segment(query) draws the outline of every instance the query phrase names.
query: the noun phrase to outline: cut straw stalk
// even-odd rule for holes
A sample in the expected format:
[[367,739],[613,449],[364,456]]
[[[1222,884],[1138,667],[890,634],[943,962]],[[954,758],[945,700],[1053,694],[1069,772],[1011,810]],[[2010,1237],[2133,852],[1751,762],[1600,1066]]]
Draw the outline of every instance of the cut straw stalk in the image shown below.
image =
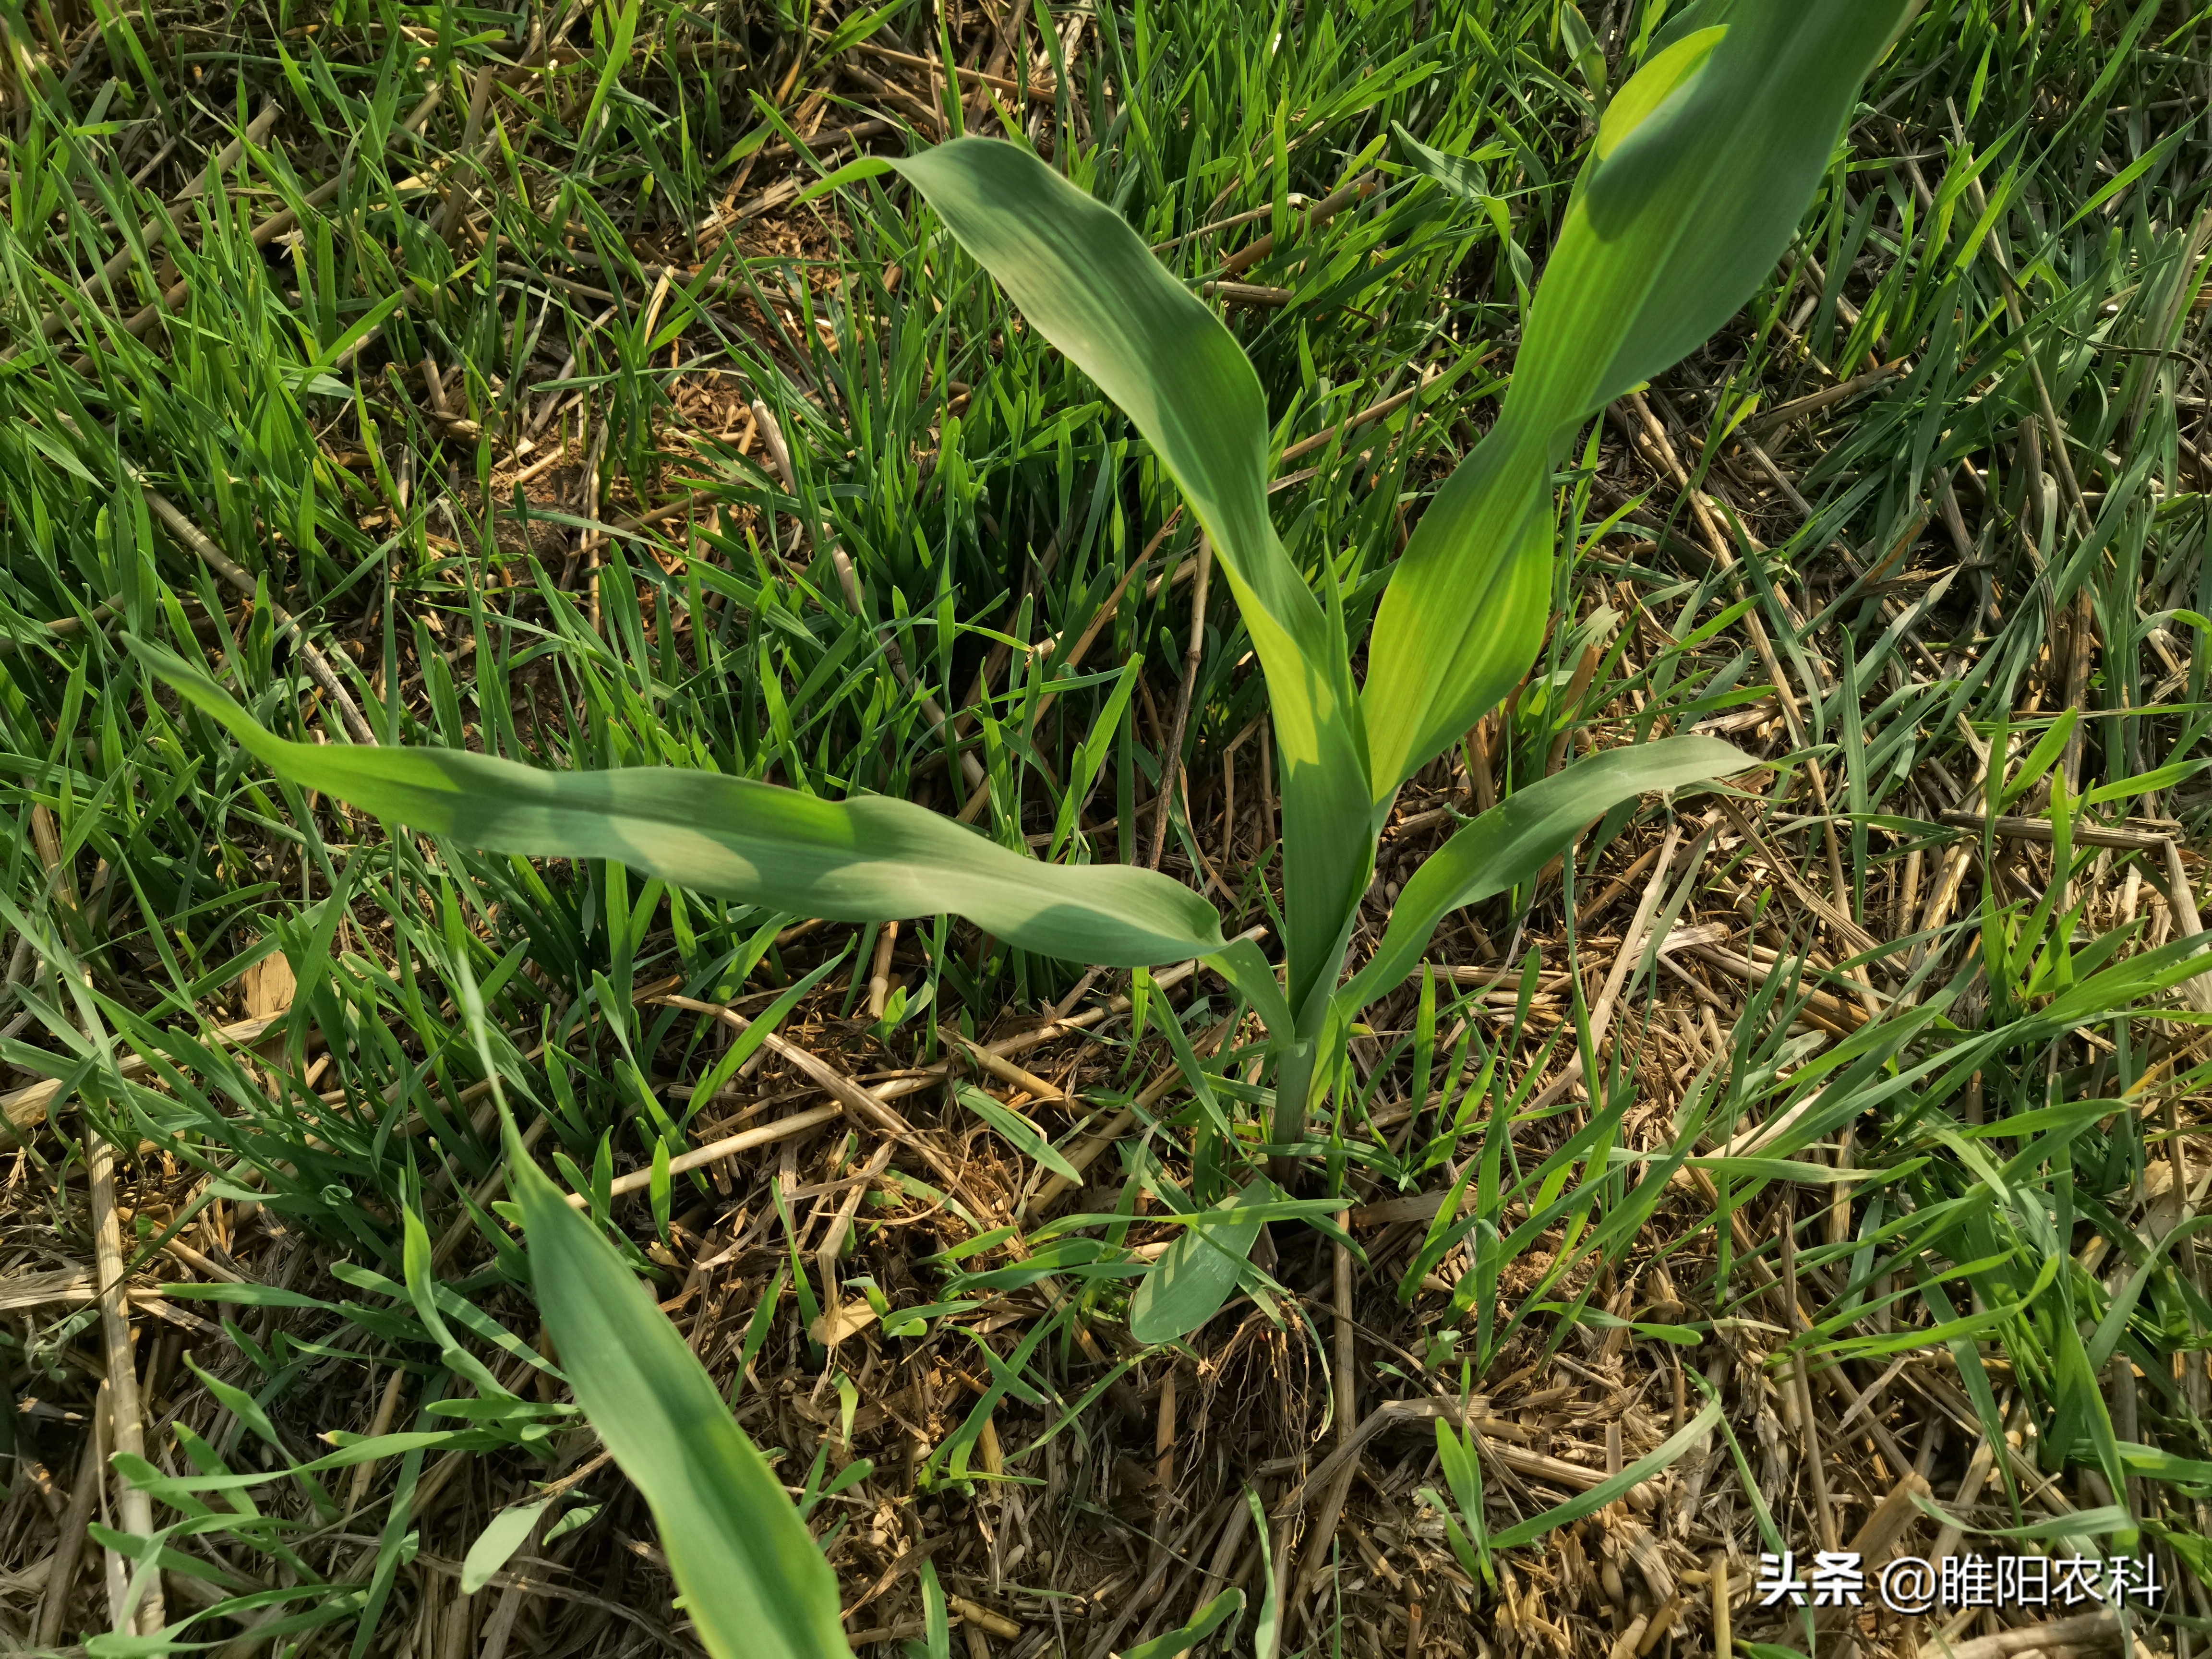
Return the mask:
[[[939,1084],[955,1067],[951,1059],[866,1090],[805,1050],[772,1032],[766,1035],[764,1043],[834,1096],[837,1103],[738,1133],[671,1160],[672,1172],[684,1172],[748,1149],[800,1133],[848,1109],[915,1149],[945,1176],[957,1182],[958,1176],[934,1148],[917,1139],[888,1103]],[[1085,1030],[1132,1006],[1126,993],[1082,1013],[1054,1020],[988,1045],[961,1044],[962,1051],[988,1065],[1027,1050],[1061,1033]],[[721,1018],[742,1030],[750,1024],[724,1006],[672,995],[648,1000]],[[1155,992],[1170,990],[1194,975],[1202,964],[1190,960],[1152,976]],[[652,1179],[650,1169],[618,1177],[612,1190],[618,1195],[645,1189]],[[1036,1210],[1057,1198],[1066,1185],[1055,1176],[1030,1208]],[[1256,942],[1268,933],[1264,924],[1244,931],[1238,938]],[[586,1200],[571,1194],[568,1202],[581,1208]],[[1032,1082],[1042,1082],[1018,1068],[1009,1068]]]
[[[96,1269],[100,1286],[100,1316],[112,1450],[143,1459],[145,1441],[126,1288],[120,1224],[117,1206],[113,1150],[98,1132],[88,1126],[84,1140],[93,1219]],[[150,1538],[155,1531],[150,1497],[143,1490],[118,1477],[116,1510],[123,1531],[142,1538]],[[148,1573],[145,1592],[136,1611],[135,1628],[142,1636],[159,1633],[167,1620],[160,1573]]]
[[90,1522],[98,1506],[106,1461],[102,1449],[108,1435],[110,1387],[104,1377],[99,1385],[68,1507],[59,1521],[56,1546],[51,1557],[35,1627],[34,1644],[42,1650],[61,1646],[70,1599],[76,1585]]

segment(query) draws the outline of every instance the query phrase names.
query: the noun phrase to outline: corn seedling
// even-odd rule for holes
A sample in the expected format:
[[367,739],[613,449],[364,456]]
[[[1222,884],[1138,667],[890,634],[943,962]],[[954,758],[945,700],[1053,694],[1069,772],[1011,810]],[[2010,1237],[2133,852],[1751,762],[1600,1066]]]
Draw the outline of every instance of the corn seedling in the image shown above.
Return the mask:
[[[1259,380],[1232,335],[1119,217],[1015,143],[957,139],[903,161],[856,162],[824,188],[892,171],[915,186],[953,237],[1127,416],[1175,483],[1226,574],[1266,676],[1282,802],[1283,963],[1272,964],[1249,939],[1226,940],[1211,904],[1170,878],[1129,866],[1042,864],[908,802],[865,796],[838,801],[709,772],[641,768],[556,774],[459,749],[320,746],[276,738],[207,675],[155,647],[135,645],[151,669],[283,777],[423,832],[507,854],[610,860],[667,883],[831,921],[868,922],[950,912],[1018,948],[1090,965],[1128,968],[1201,957],[1224,976],[1267,1028],[1274,1115],[1266,1145],[1237,1150],[1294,1163],[1315,1151],[1307,1126],[1337,1095],[1354,1018],[1413,972],[1437,927],[1455,909],[1528,884],[1586,827],[1621,803],[1744,771],[1747,757],[1717,739],[1680,736],[1592,754],[1520,790],[1466,826],[1406,883],[1375,955],[1347,978],[1346,957],[1382,830],[1401,787],[1501,703],[1530,672],[1551,622],[1554,472],[1583,422],[1698,347],[1737,309],[1778,257],[1824,171],[1861,79],[1911,8],[1907,0],[1804,6],[1747,1],[1686,9],[1610,100],[1531,307],[1502,414],[1427,507],[1384,592],[1358,684],[1334,568],[1302,569],[1280,543],[1267,512],[1270,428]],[[697,1364],[592,1223],[572,1209],[510,1134],[507,1156],[546,1322],[583,1409],[653,1505],[703,1642],[715,1654],[842,1653],[834,1583],[797,1516]],[[1326,1210],[1330,1200],[1290,1200],[1255,1170],[1242,1190],[1191,1224],[1137,1289],[1131,1327],[1144,1341],[1175,1340],[1206,1322],[1233,1291],[1263,1220]],[[1416,167],[1449,179],[1455,161],[1401,139]]]

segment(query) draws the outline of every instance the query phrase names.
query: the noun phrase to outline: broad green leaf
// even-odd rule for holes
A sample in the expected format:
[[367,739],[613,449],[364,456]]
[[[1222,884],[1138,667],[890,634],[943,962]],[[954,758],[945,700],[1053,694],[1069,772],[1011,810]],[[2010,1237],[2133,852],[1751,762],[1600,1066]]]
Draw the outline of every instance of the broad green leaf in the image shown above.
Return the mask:
[[1552,592],[1551,447],[1523,438],[1514,426],[1510,392],[1505,412],[1488,436],[1466,458],[1429,504],[1404,552],[1378,611],[1363,702],[1370,747],[1371,783],[1378,802],[1388,802],[1407,777],[1458,739],[1524,677],[1542,644]]
[[1571,0],[1563,0],[1559,14],[1561,39],[1571,61],[1601,104],[1605,100],[1606,60],[1602,49],[1599,47],[1586,20]]
[[228,730],[248,751],[293,781],[422,830],[494,851],[532,856],[608,859],[679,885],[827,920],[863,921],[954,912],[1017,946],[1095,965],[1133,966],[1210,954],[1224,948],[1217,915],[1205,900],[1169,878],[1126,866],[1049,866],[1003,848],[947,818],[902,800],[866,796],[835,803],[755,781],[664,767],[556,773],[454,749],[321,746],[289,742],[265,732],[222,687],[168,653],[132,639],[131,645],[151,671]]
[[1856,0],[1849,5],[1731,7],[1718,40],[1705,28],[1661,50],[1616,97],[1594,161],[1573,198],[1537,295],[1501,417],[1433,500],[1410,540],[1377,611],[1363,704],[1372,787],[1379,801],[1457,738],[1524,674],[1540,641],[1549,586],[1552,471],[1584,419],[1691,352],[1743,303],[1780,253],[1824,171],[1859,82],[1909,9],[1909,0]]
[[1608,158],[1621,143],[1705,64],[1727,30],[1716,27],[1698,30],[1652,56],[1608,105],[1601,118],[1594,147],[1595,156],[1601,161]]
[[1437,1455],[1460,1511],[1471,1525],[1480,1528],[1486,1520],[1479,1463],[1469,1438],[1464,1440],[1441,1416],[1436,1423]]
[[1840,6],[1741,5],[1732,9],[1725,33],[1700,70],[1682,79],[1587,178],[1570,207],[1544,285],[1553,301],[1532,313],[1515,388],[1555,437],[1630,388],[1649,380],[1697,348],[1741,305],[1778,259],[1829,163],[1837,136],[1866,72],[1910,9],[1912,0],[1858,0]]
[[526,1540],[550,1500],[511,1506],[494,1516],[471,1545],[463,1562],[460,1581],[463,1595],[472,1595],[482,1589],[506,1564]]
[[1269,420],[1259,380],[1236,340],[1212,313],[1169,274],[1127,222],[1017,144],[963,138],[894,164],[1042,334],[1089,375],[1146,437],[1216,548],[1267,677],[1281,782],[1290,1005],[1302,1011],[1331,988],[1370,867],[1379,819],[1371,806],[1366,757],[1341,617],[1323,605],[1278,540],[1267,509]]
[[1174,1340],[1200,1328],[1218,1312],[1235,1288],[1262,1223],[1257,1206],[1279,1195],[1272,1183],[1262,1176],[1214,1206],[1213,1218],[1188,1225],[1143,1280],[1132,1300],[1130,1333],[1138,1341],[1148,1345]]
[[536,1297],[575,1395],[605,1446],[648,1502],[675,1579],[705,1649],[716,1659],[848,1659],[836,1577],[763,1457],[738,1428],[702,1364],[593,1224],[574,1209],[530,1158],[510,1120],[506,1133],[508,1177],[521,1209]]
[[1755,763],[1735,747],[1709,737],[1683,736],[1599,752],[1518,792],[1460,830],[1406,883],[1375,956],[1346,986],[1339,1000],[1355,1010],[1395,988],[1413,971],[1435,929],[1449,912],[1527,881],[1588,825],[1620,803],[1651,791],[1673,789],[1745,769]]
[[1286,1036],[1293,1029],[1294,1020],[1273,969],[1254,940],[1240,939],[1231,941],[1228,949],[1207,959],[1209,963],[1249,1005],[1272,1034]]
[[568,1534],[591,1524],[601,1512],[604,1504],[590,1504],[574,1509],[563,1515],[545,1530],[542,1542],[549,1546]]

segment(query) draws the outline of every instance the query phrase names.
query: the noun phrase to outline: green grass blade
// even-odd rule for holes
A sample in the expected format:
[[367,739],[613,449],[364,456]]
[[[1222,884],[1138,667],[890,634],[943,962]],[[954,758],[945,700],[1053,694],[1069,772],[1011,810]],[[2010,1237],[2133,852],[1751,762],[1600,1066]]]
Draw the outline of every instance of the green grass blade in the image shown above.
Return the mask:
[[1714,1428],[1723,1416],[1723,1402],[1716,1400],[1669,1438],[1638,1461],[1564,1504],[1527,1519],[1491,1537],[1489,1543],[1493,1553],[1522,1547],[1606,1506],[1674,1462]]
[[1083,1175],[1052,1144],[1042,1130],[1029,1118],[974,1086],[962,1085],[957,1091],[961,1103],[985,1121],[1016,1151],[1077,1187],[1082,1183]]
[[1122,1659],[1173,1659],[1194,1649],[1221,1625],[1242,1613],[1244,1596],[1240,1589],[1231,1588],[1205,1605],[1189,1624],[1128,1650]]
[[464,1595],[472,1595],[484,1588],[525,1542],[547,1506],[547,1500],[514,1505],[501,1511],[488,1522],[471,1547],[464,1560],[460,1579]]

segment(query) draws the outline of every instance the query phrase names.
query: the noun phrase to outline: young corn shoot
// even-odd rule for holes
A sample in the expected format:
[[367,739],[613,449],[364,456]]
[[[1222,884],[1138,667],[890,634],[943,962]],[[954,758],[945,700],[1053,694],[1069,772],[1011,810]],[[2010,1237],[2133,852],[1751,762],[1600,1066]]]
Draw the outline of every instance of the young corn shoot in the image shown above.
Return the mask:
[[[1501,416],[1429,504],[1383,594],[1358,685],[1337,589],[1291,562],[1268,516],[1269,424],[1258,378],[1228,330],[1157,261],[1127,222],[1012,142],[958,139],[902,161],[858,161],[823,187],[890,171],[906,179],[1042,335],[1085,371],[1138,428],[1214,546],[1265,672],[1280,772],[1285,961],[1281,977],[1250,941],[1226,942],[1211,906],[1172,879],[1133,867],[1042,865],[908,802],[870,797],[836,802],[717,774],[648,769],[556,774],[458,750],[325,747],[275,738],[204,673],[155,646],[131,642],[149,667],[283,777],[420,830],[522,856],[611,859],[669,883],[832,921],[875,921],[950,911],[1020,948],[1095,966],[1134,967],[1199,956],[1229,978],[1269,1030],[1279,1152],[1299,1148],[1310,1111],[1332,1098],[1357,1012],[1405,980],[1448,913],[1528,881],[1591,822],[1624,801],[1745,770],[1747,759],[1720,741],[1682,736],[1594,754],[1522,790],[1461,830],[1406,883],[1375,956],[1347,980],[1345,959],[1382,826],[1402,786],[1504,700],[1533,665],[1550,618],[1553,471],[1589,417],[1692,351],[1740,307],[1780,253],[1824,169],[1860,81],[1911,9],[1911,0],[1709,0],[1685,9],[1607,106],[1531,309]],[[586,1412],[664,1521],[672,1567],[711,1653],[843,1654],[834,1591],[793,1513],[691,1356],[606,1243],[538,1173],[510,1132],[509,1155],[544,1315]],[[1212,1317],[1238,1280],[1175,1250],[1158,1267],[1208,1291],[1150,1299],[1149,1337],[1181,1335]],[[1257,1230],[1231,1212],[1190,1240],[1208,1256],[1248,1249]]]

